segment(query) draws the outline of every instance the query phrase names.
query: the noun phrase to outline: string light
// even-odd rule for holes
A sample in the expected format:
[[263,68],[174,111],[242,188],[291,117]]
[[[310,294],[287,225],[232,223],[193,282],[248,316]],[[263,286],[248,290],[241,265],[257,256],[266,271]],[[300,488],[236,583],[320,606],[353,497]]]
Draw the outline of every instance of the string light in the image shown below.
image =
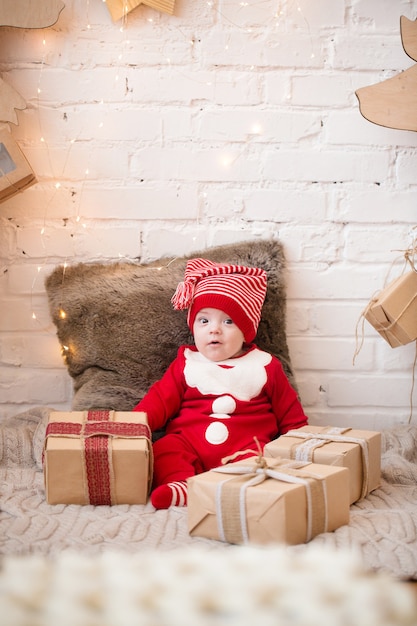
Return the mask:
[[[47,204],[44,217],[45,223],[49,206],[54,200],[56,193],[60,192],[62,186],[59,178],[63,178],[71,149],[77,140],[76,136],[69,139],[69,147],[63,167],[58,178],[53,169],[47,139],[42,131],[39,97],[42,93],[42,82],[45,65],[45,58],[47,50],[47,38],[42,36],[42,44],[43,50],[37,87],[38,101],[38,111],[40,134],[40,142],[47,152],[50,163],[51,172],[56,181],[54,185],[54,193]],[[224,154],[219,157],[219,165],[225,169],[230,168],[243,153],[248,142],[263,133],[262,125],[258,122],[253,122],[246,134],[246,139],[241,150],[236,154]],[[236,3],[239,8],[239,15],[242,19],[242,26],[234,22],[220,12],[213,0],[208,0],[206,5],[221,16],[235,27],[245,33],[249,34],[253,32],[253,28],[244,26],[245,16],[245,11],[253,9],[254,4],[245,0],[241,0]],[[120,80],[120,74],[124,58],[123,50],[130,42],[126,35],[128,14],[130,9],[127,0],[123,8],[123,14],[120,32],[124,34],[123,49],[118,51],[117,60],[118,65],[114,79],[116,83]],[[72,237],[75,233],[77,228],[87,229],[87,223],[82,220],[80,213],[82,206],[83,193],[86,180],[89,175],[89,168],[86,168],[77,197],[74,219],[75,230],[70,233]],[[279,1],[273,15],[277,25],[284,15],[284,11]],[[86,29],[91,31],[90,15],[90,0],[86,0]],[[190,38],[187,33],[181,33],[192,49],[195,45],[195,38]],[[44,237],[46,230],[44,225],[40,230],[43,248],[46,248]],[[222,84],[217,80],[201,81],[210,86]],[[67,312],[60,308],[59,315],[61,320],[66,319]],[[102,129],[105,121],[99,119],[96,127]],[[299,4],[296,8],[297,14],[303,15],[302,9]],[[150,16],[146,21],[153,25],[154,19]],[[230,45],[228,42],[224,48],[227,53],[230,49]],[[167,57],[167,63],[171,66],[172,62],[171,58]],[[63,281],[65,276],[66,262],[63,268]],[[32,312],[32,319],[37,320],[36,313]],[[250,65],[250,71],[254,70],[256,66]],[[38,276],[42,268],[38,266],[37,274]],[[64,350],[69,351],[69,346],[63,346]],[[316,57],[312,51],[311,58]],[[99,104],[104,105],[103,99]],[[173,27],[179,29],[174,23]],[[195,236],[192,241],[197,241]],[[203,197],[207,197],[206,191]],[[101,0],[104,4],[106,0]]]

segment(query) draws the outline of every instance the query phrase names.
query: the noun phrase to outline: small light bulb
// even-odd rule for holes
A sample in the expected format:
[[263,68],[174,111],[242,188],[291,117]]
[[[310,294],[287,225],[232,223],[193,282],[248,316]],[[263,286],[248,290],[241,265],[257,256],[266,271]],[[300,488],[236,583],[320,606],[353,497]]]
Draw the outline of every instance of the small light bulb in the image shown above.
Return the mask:
[[60,319],[66,319],[67,315],[65,311],[61,308],[59,311],[59,315]]

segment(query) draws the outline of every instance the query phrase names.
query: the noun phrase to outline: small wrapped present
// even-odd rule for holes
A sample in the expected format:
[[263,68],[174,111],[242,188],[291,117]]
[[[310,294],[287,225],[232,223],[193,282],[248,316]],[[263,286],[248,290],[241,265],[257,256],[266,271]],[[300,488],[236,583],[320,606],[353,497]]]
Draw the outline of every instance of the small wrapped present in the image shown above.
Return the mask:
[[151,434],[145,413],[137,412],[119,412],[103,410],[76,411],[74,412],[51,412],[46,432],[43,458],[46,499],[49,504],[82,504],[103,505],[126,504],[143,504],[147,502],[152,478],[152,453]]
[[320,533],[332,531],[349,522],[349,471],[345,468],[316,464],[254,457],[213,469],[188,479],[188,526],[190,535],[214,539],[235,544],[255,543],[266,544],[279,542],[293,545],[307,542]]
[[417,271],[413,270],[400,276],[391,283],[373,300],[369,304],[364,313],[365,318],[393,348],[407,344],[417,339]]
[[350,476],[349,499],[351,504],[365,497],[371,491],[380,486],[381,472],[381,434],[375,431],[355,430],[350,428],[328,427],[321,427],[309,425],[293,430],[265,445],[264,454],[266,458],[283,458],[349,468]]

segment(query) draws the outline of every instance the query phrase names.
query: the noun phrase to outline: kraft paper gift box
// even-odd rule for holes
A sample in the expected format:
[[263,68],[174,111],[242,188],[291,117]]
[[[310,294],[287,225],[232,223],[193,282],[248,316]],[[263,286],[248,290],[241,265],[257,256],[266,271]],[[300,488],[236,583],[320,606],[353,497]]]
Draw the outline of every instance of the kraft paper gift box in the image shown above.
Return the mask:
[[146,414],[139,412],[119,412],[103,410],[91,411],[51,412],[46,432],[43,461],[46,497],[48,504],[79,504],[84,505],[145,504],[148,498],[152,475],[152,451],[151,436]]
[[346,468],[324,465],[272,459],[264,459],[268,467],[260,467],[258,457],[237,462],[188,478],[188,527],[190,535],[203,537],[236,544],[252,543],[257,544],[285,543],[292,545],[308,542],[317,534],[332,531],[349,522],[349,473]]
[[387,286],[368,306],[364,314],[365,319],[369,322],[392,347],[396,347],[407,344],[417,339],[417,271],[411,271],[399,277]]
[[295,430],[292,430],[264,446],[264,457],[269,458],[283,458],[349,468],[350,473],[349,490],[349,499],[351,504],[365,497],[371,491],[380,486],[381,472],[381,433],[375,431],[355,430],[350,428],[328,427],[321,427],[309,425]]

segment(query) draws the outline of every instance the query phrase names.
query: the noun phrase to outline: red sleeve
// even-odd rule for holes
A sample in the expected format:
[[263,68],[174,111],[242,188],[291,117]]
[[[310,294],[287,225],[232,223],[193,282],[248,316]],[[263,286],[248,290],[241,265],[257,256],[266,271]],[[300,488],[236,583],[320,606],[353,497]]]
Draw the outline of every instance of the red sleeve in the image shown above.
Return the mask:
[[273,356],[271,362],[267,367],[268,376],[267,389],[275,416],[276,416],[278,433],[280,435],[284,434],[290,430],[302,427],[308,424],[308,419],[299,400],[297,393],[291,385],[287,377],[279,360]]
[[161,379],[153,384],[142,400],[134,407],[133,411],[142,411],[147,413],[148,421],[150,427],[152,431],[159,430],[163,428],[169,420],[176,415],[180,407],[185,387],[184,374],[184,347],[181,347],[176,358],[171,364]]

